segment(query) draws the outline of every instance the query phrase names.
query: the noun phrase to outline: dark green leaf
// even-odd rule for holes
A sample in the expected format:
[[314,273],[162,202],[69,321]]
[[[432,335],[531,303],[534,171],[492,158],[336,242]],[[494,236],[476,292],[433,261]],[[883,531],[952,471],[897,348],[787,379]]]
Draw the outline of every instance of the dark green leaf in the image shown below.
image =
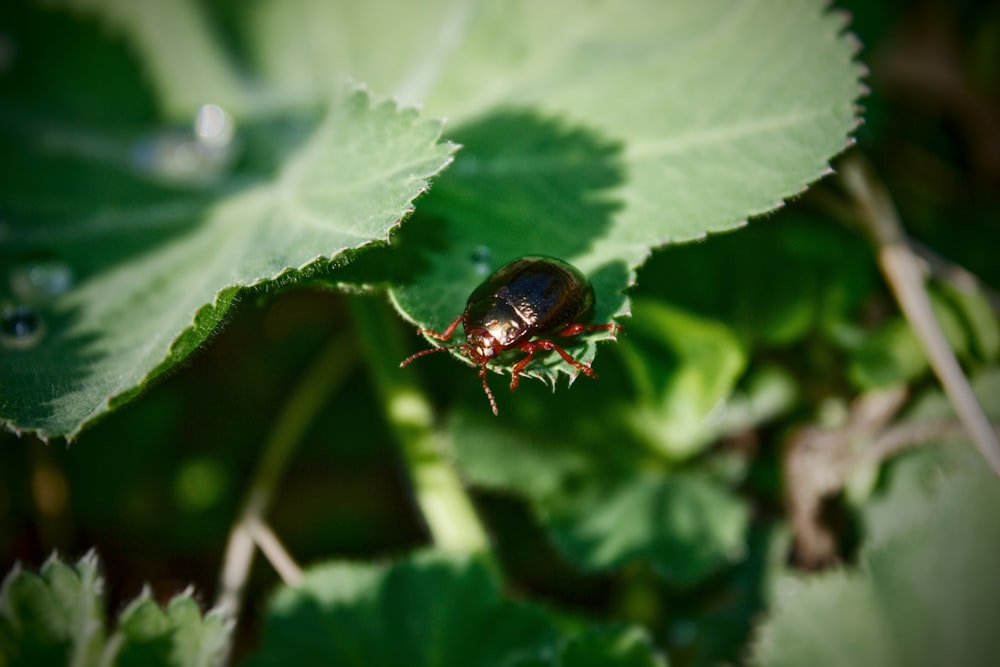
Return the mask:
[[542,516],[557,544],[570,560],[589,571],[619,567],[636,560],[647,562],[671,584],[689,587],[726,565],[743,558],[748,515],[745,504],[721,487],[699,476],[666,473],[656,474],[646,473],[624,478],[612,487],[593,484],[540,505]]
[[494,573],[483,563],[464,557],[428,553],[388,566],[337,564],[322,566],[310,571],[301,585],[279,591],[269,606],[262,647],[249,663],[253,667],[294,664],[312,664],[428,666],[471,665],[489,666],[511,664],[555,645],[558,635],[556,624],[539,609],[502,599]]
[[635,561],[647,562],[670,583],[689,586],[742,556],[748,517],[744,503],[704,474],[644,470],[640,450],[618,444],[611,446],[605,441],[584,444],[546,432],[530,432],[497,424],[487,415],[464,415],[451,424],[457,458],[470,482],[490,488],[515,491],[526,496],[561,551],[579,567],[589,571],[616,568]]
[[657,653],[645,631],[632,627],[626,628],[599,628],[579,633],[561,645],[555,655],[550,655],[516,663],[516,667],[585,667],[596,666],[635,667],[666,667],[666,659]]

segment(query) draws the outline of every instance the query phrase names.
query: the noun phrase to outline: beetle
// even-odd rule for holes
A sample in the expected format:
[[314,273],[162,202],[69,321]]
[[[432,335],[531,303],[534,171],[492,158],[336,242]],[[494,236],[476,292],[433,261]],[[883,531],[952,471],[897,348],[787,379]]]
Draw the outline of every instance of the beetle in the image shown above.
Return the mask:
[[500,268],[475,289],[469,297],[464,311],[442,332],[420,328],[418,332],[442,341],[449,340],[461,322],[465,333],[465,343],[423,350],[403,360],[400,368],[427,354],[456,349],[480,366],[479,375],[494,415],[498,414],[497,404],[487,382],[487,363],[506,351],[516,349],[527,354],[512,366],[511,391],[517,390],[521,373],[539,350],[557,352],[565,361],[590,377],[597,378],[590,366],[575,359],[556,343],[545,336],[569,337],[590,331],[609,331],[613,333],[622,328],[617,324],[585,324],[591,316],[594,302],[593,287],[581,271],[564,261],[544,256],[528,256],[514,261]]

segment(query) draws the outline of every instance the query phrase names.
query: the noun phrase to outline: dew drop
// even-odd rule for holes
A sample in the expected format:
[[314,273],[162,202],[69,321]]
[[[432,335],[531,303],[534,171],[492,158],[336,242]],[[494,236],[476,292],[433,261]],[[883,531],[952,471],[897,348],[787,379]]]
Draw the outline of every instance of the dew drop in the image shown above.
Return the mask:
[[206,146],[216,148],[223,148],[229,145],[232,141],[235,129],[232,119],[220,106],[213,104],[205,104],[200,107],[195,117],[194,130],[195,135],[200,143]]
[[207,104],[199,108],[192,125],[187,128],[170,128],[157,131],[140,138],[132,145],[131,156],[132,164],[139,170],[157,179],[174,183],[195,184],[211,184],[229,168],[235,158],[234,125],[230,116],[220,106]]
[[486,275],[490,273],[491,261],[491,251],[489,247],[485,245],[478,245],[473,250],[471,254],[471,260],[477,273],[481,275]]
[[36,312],[24,306],[5,306],[0,317],[0,344],[9,349],[27,349],[36,345],[44,335],[44,323]]
[[52,258],[34,258],[17,263],[10,271],[10,285],[12,293],[20,300],[32,304],[48,302],[68,291],[73,285],[74,276],[71,267],[65,262]]

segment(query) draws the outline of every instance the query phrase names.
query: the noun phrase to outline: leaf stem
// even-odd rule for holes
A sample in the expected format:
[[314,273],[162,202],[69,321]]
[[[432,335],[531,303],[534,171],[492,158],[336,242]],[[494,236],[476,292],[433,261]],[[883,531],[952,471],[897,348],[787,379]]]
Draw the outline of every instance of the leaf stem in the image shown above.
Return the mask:
[[400,336],[397,319],[384,304],[371,297],[356,297],[348,300],[359,338],[363,343],[377,390],[381,396],[383,409],[401,447],[402,454],[418,506],[434,543],[439,549],[462,552],[484,552],[489,548],[486,532],[451,460],[443,453],[442,434],[433,427],[433,410],[428,400],[416,384],[414,374],[399,368],[399,361],[406,357],[406,351]]
[[248,529],[255,543],[259,547],[286,585],[293,585],[299,583],[302,579],[302,572],[300,567],[284,546],[268,524],[258,520],[250,522]]
[[978,402],[934,314],[923,283],[919,266],[903,230],[890,196],[861,156],[856,152],[844,160],[841,171],[842,182],[857,206],[860,219],[868,230],[877,252],[878,262],[903,313],[912,327],[961,422],[984,458],[995,473],[1000,476],[1000,440]]
[[[333,338],[303,376],[285,403],[266,442],[238,517],[231,528],[220,574],[219,589],[216,606],[227,617],[234,618],[238,616],[243,592],[253,561],[256,529],[265,524],[264,519],[290,460],[307,428],[334,390],[344,381],[354,364],[354,356],[348,333],[341,333]],[[276,565],[283,578],[286,574]]]

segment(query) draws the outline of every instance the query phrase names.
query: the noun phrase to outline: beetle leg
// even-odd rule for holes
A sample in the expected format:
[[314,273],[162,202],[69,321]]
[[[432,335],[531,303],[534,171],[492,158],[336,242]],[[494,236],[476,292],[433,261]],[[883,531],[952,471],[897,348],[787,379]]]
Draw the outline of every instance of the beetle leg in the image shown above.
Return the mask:
[[481,367],[479,374],[481,378],[483,387],[490,403],[493,414],[496,416],[498,415],[498,408],[493,394],[489,387],[487,380],[487,367],[485,363]]
[[512,368],[512,377],[510,387],[511,391],[515,391],[518,387],[520,375],[522,371],[532,359],[536,348],[533,342],[528,342],[520,344],[519,348],[528,354],[516,363]]
[[444,332],[439,332],[429,329],[419,328],[417,332],[439,340],[448,340],[452,336],[458,325],[461,321],[463,316],[459,315],[455,320],[451,322]]
[[531,360],[535,352],[538,348],[548,351],[554,350],[568,363],[589,376],[596,379],[598,376],[588,365],[578,361],[570,355],[557,344],[553,341],[546,339],[530,341],[519,344],[518,349],[527,353],[527,356],[520,360],[512,368],[511,390],[515,391],[519,383],[519,376],[523,370]]
[[560,337],[574,336],[587,331],[608,331],[615,333],[623,327],[615,323],[603,324],[584,324],[574,323],[553,334]]

